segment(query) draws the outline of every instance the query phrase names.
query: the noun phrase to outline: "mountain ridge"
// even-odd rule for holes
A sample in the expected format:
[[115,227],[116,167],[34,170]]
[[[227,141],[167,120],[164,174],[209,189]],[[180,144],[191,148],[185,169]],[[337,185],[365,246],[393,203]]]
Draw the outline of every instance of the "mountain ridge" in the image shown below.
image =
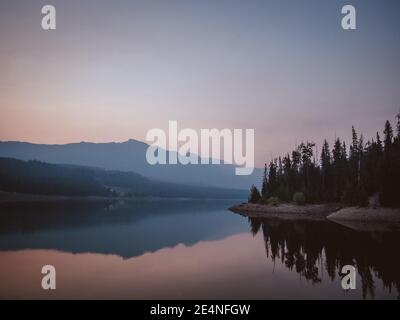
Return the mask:
[[[122,142],[89,142],[83,141],[64,144],[42,144],[23,141],[0,141],[0,157],[6,157],[24,160],[36,160],[56,164],[68,164],[101,168],[107,170],[114,170],[137,173],[151,179],[165,182],[192,185],[193,186],[207,186],[223,188],[245,189],[248,190],[252,184],[260,185],[262,174],[262,170],[256,167],[252,175],[246,176],[235,176],[235,166],[230,164],[208,165],[183,165],[179,164],[173,165],[151,165],[146,162],[146,152],[149,145],[144,142],[134,139],[130,139]],[[166,151],[168,154],[175,151]]]
[[113,198],[152,197],[175,198],[179,197],[192,198],[239,198],[247,196],[243,191],[226,188],[200,187],[177,184],[152,180],[132,172],[126,172],[73,165],[50,164],[45,162],[34,160],[25,161],[12,158],[0,157],[0,191],[11,194],[20,194],[48,196],[91,197],[95,196]]

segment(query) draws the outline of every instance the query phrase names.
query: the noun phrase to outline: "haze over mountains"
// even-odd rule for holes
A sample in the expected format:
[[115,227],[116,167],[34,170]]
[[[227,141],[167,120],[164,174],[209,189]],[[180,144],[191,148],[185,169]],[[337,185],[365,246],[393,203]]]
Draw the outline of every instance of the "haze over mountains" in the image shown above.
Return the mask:
[[34,160],[27,161],[10,158],[0,158],[0,198],[7,199],[13,198],[26,199],[35,196],[89,197],[114,198],[123,198],[128,199],[140,197],[175,198],[220,199],[246,198],[246,191],[228,188],[222,188],[194,186],[158,181],[144,177],[136,173],[101,169],[90,167],[72,165],[52,164]]
[[68,164],[101,168],[108,170],[115,170],[129,172],[134,172],[149,178],[160,181],[195,186],[210,186],[215,187],[248,190],[252,184],[260,185],[262,174],[261,169],[255,169],[251,175],[247,176],[235,176],[235,166],[226,164],[214,165],[152,165],[148,164],[145,157],[148,144],[134,140],[129,140],[121,143],[90,143],[86,142],[57,145],[34,144],[25,142],[0,142],[0,157],[16,158],[22,160],[37,160],[55,164]]

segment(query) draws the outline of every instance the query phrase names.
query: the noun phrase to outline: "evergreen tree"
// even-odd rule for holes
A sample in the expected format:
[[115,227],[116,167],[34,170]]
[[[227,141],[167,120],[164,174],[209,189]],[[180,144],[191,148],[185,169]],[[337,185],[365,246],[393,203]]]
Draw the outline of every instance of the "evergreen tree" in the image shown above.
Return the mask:
[[396,153],[396,149],[393,144],[393,132],[392,127],[389,121],[386,121],[385,125],[384,134],[384,148],[383,163],[381,175],[382,177],[382,184],[380,192],[381,196],[381,201],[384,206],[392,207],[396,206],[399,200],[395,198],[397,198],[397,188],[398,190],[397,182],[398,184],[397,175],[397,166],[398,168]]
[[400,139],[400,113],[399,114],[398,113],[396,117],[397,119],[397,139]]
[[265,164],[264,169],[263,179],[262,186],[261,195],[265,200],[267,196],[267,186],[268,182],[267,175],[267,164]]
[[276,196],[277,186],[277,167],[275,162],[273,161],[271,161],[269,167],[268,177],[267,192],[268,196]]
[[250,203],[258,203],[260,201],[261,197],[261,196],[256,186],[252,185],[251,189],[250,190],[250,195],[248,201]]
[[[322,201],[329,202],[341,202],[351,205],[368,205],[368,198],[379,193],[380,202],[383,206],[400,207],[400,117],[400,113],[397,117],[397,135],[393,137],[393,130],[389,121],[385,123],[383,143],[378,131],[375,139],[365,142],[362,133],[359,137],[356,131],[352,126],[352,142],[350,146],[348,156],[345,142],[337,138],[334,142],[333,150],[329,150],[329,143],[325,140],[323,144],[319,163],[315,161],[316,156],[313,151],[315,144],[311,142],[302,143],[283,158],[279,157],[271,161],[269,167],[265,166],[262,189],[262,195],[264,199],[273,197],[285,201],[292,201],[295,194],[302,193],[306,202],[313,203]],[[257,198],[257,192],[252,188],[252,198]]]
[[327,140],[324,140],[324,142],[321,153],[321,176],[322,180],[321,182],[322,196],[322,200],[333,200],[333,191],[332,189],[333,185],[332,178],[332,174],[331,169],[332,171],[331,155],[329,147]]
[[377,132],[377,149],[379,154],[382,154],[383,150],[383,147],[382,142],[380,138],[379,132]]
[[387,120],[385,124],[384,134],[384,138],[385,152],[388,152],[392,144],[393,140],[393,130],[391,125],[389,121]]
[[344,154],[343,156],[343,151],[344,149],[342,144],[339,138],[337,138],[335,142],[334,147],[332,151],[333,163],[333,200],[337,202],[340,201],[342,188],[343,188],[343,182],[345,167],[346,163],[343,160]]
[[350,147],[350,153],[349,157],[350,165],[350,172],[351,176],[350,179],[350,184],[352,188],[356,188],[358,186],[359,170],[359,162],[360,158],[359,147],[359,143],[356,131],[355,130],[354,125],[352,128],[352,143]]

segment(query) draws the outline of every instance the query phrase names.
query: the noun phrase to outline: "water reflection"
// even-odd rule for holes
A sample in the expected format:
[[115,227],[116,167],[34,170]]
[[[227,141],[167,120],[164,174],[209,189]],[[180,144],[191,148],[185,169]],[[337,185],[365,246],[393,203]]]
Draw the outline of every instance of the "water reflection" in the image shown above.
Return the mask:
[[[285,221],[273,219],[248,219],[232,213],[225,209],[232,205],[232,201],[168,201],[105,202],[62,202],[0,205],[0,298],[68,298],[175,299],[360,299],[364,298],[391,299],[398,297],[400,278],[400,262],[397,256],[400,232],[367,231],[364,225],[359,232],[356,225],[343,226],[329,221]],[[347,292],[341,289],[339,271],[343,264],[354,264],[358,271],[357,290]],[[57,268],[57,291],[48,292],[41,289],[41,266],[51,264]]]
[[263,236],[267,257],[273,260],[279,259],[283,265],[290,270],[294,270],[303,277],[314,284],[320,283],[323,272],[326,271],[331,280],[337,278],[342,267],[349,264],[355,266],[361,278],[362,292],[364,299],[368,297],[374,298],[376,289],[374,278],[380,279],[385,289],[390,292],[394,289],[399,293],[400,285],[400,260],[398,256],[398,246],[400,242],[400,232],[370,232],[356,231],[328,221],[288,221],[272,219],[260,219],[250,218],[249,222],[251,230],[254,235],[261,232]]
[[220,239],[235,233],[247,231],[247,227],[242,219],[226,210],[232,204],[232,200],[178,200],[160,200],[158,201],[129,201],[125,202],[93,201],[40,202],[34,203],[8,204],[0,204],[0,250],[41,249],[52,249],[75,253],[93,253],[114,254],[127,258],[140,255],[147,252],[152,252],[165,247],[173,247],[180,243],[187,245],[192,245],[202,240]]

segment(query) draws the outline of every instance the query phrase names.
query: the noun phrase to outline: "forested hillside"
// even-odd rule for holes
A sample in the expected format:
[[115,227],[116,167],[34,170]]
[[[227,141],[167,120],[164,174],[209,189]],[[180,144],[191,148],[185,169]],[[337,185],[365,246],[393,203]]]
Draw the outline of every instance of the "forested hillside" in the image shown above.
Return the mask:
[[352,141],[348,149],[345,142],[337,138],[331,150],[326,139],[323,145],[319,160],[314,152],[315,144],[311,142],[302,143],[289,154],[275,159],[265,166],[262,188],[261,193],[253,185],[249,202],[265,202],[294,201],[300,203],[341,202],[347,205],[367,206],[369,198],[373,195],[378,195],[382,205],[388,207],[400,207],[400,113],[397,117],[397,125],[395,134],[389,120],[385,124],[382,141],[381,136],[378,131],[375,138],[370,141],[365,141],[362,135],[358,135],[353,126],[352,131]]
[[38,161],[25,161],[8,158],[0,158],[0,191],[25,194],[48,195],[75,196],[131,197],[138,196],[177,197],[204,198],[239,198],[244,196],[243,191],[231,189],[200,187],[189,186],[185,185],[162,182],[151,180],[133,172],[109,171],[95,168],[69,165],[60,165],[50,164]]

